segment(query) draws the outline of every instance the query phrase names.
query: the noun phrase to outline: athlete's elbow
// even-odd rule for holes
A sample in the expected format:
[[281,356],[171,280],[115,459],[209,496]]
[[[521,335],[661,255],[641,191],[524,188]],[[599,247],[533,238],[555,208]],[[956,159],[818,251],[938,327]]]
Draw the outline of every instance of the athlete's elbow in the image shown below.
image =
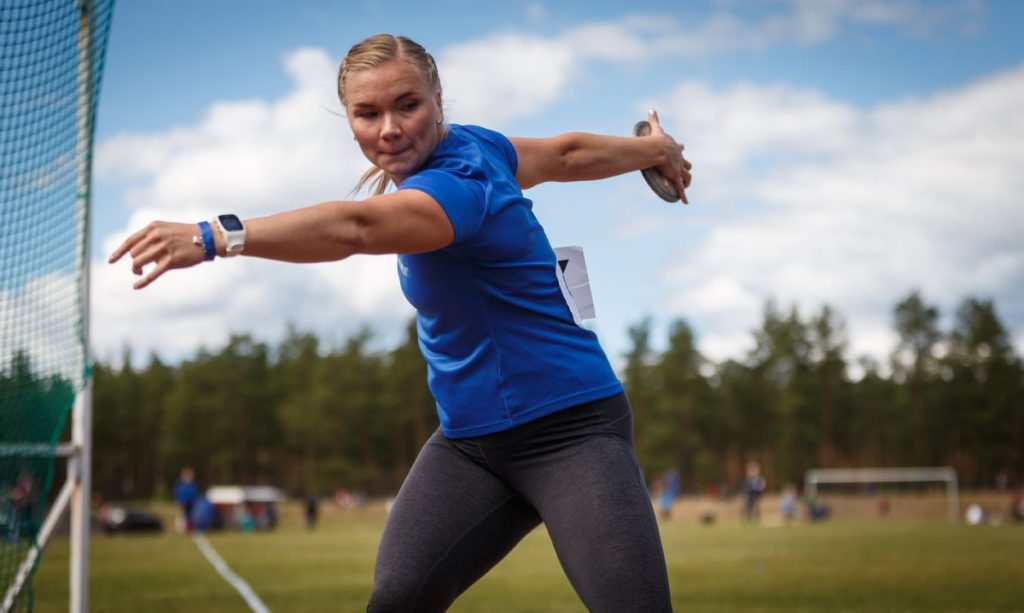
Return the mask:
[[577,181],[589,179],[593,173],[596,159],[592,148],[588,146],[586,133],[569,133],[564,135],[559,158],[558,171],[558,181]]
[[352,206],[344,206],[350,203],[337,203],[339,209],[330,216],[330,222],[323,225],[321,229],[325,236],[324,244],[330,253],[329,259],[342,259],[351,255],[368,252],[371,236],[370,221],[366,215]]
[[367,220],[357,218],[337,231],[335,238],[335,244],[342,258],[349,255],[374,253],[373,240],[371,225]]

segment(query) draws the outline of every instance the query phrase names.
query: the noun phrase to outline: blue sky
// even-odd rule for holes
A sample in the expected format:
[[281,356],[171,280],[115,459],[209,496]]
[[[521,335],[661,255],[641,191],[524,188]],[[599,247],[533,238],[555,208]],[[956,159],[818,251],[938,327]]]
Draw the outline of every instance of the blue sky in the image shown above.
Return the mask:
[[882,360],[893,345],[891,309],[914,288],[949,317],[967,294],[991,298],[1020,341],[1024,325],[1024,211],[1017,201],[1024,179],[1024,46],[1018,34],[1024,11],[1018,2],[861,0],[604,3],[576,2],[469,3],[147,0],[116,5],[97,125],[93,339],[98,358],[111,360],[125,344],[173,360],[242,330],[275,342],[290,321],[337,343],[365,324],[378,332],[382,346],[394,341],[411,311],[402,303],[392,258],[377,257],[313,266],[234,260],[172,273],[142,292],[133,292],[127,264],[108,268],[102,255],[130,231],[154,218],[193,221],[223,212],[256,215],[346,196],[364,167],[333,94],[333,70],[348,47],[367,35],[383,31],[410,36],[425,45],[439,61],[449,121],[487,125],[511,135],[538,136],[573,130],[626,134],[649,106],[656,106],[668,131],[685,144],[696,171],[688,207],[665,205],[649,192],[638,173],[597,183],[541,186],[527,193],[555,245],[579,244],[586,250],[598,315],[594,328],[615,362],[628,347],[627,328],[649,314],[660,338],[671,319],[684,318],[695,327],[701,349],[712,359],[744,356],[768,298],[810,315],[827,303],[846,318],[851,359],[866,353]]

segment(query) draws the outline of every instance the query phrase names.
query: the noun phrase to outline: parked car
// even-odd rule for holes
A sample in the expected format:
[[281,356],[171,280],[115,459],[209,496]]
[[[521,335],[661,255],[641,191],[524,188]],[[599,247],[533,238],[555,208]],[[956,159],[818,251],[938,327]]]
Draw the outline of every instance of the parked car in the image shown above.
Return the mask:
[[163,525],[161,520],[153,514],[141,510],[120,506],[108,506],[101,512],[101,525],[104,532],[109,533],[152,532],[159,532],[163,530]]

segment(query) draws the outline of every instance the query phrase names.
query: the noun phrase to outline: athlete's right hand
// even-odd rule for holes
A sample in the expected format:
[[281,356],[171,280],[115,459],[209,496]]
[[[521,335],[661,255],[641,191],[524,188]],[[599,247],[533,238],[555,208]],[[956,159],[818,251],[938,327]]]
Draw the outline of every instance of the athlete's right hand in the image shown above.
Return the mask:
[[155,267],[133,285],[136,290],[144,288],[167,271],[173,269],[191,267],[204,261],[205,252],[201,242],[197,245],[192,238],[201,234],[196,224],[189,224],[155,221],[129,237],[109,256],[108,263],[114,263],[127,253],[131,253],[133,274],[143,276],[145,266],[155,263]]

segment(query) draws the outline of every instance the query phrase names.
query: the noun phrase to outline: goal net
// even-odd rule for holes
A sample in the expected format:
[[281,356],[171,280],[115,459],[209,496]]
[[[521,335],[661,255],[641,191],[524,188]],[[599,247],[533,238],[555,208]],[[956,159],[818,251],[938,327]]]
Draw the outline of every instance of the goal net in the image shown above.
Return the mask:
[[957,522],[959,514],[959,491],[956,471],[950,467],[905,467],[899,468],[814,469],[805,472],[805,494],[812,498],[817,498],[826,492],[837,493],[856,491],[876,493],[883,497],[880,501],[889,500],[887,494],[900,491],[894,488],[912,486],[920,492],[938,486],[943,488],[945,492],[942,501],[949,521]]
[[89,363],[87,355],[88,311],[88,216],[93,124],[114,0],[0,0],[0,598],[0,610],[31,610],[32,604],[31,575],[42,547],[56,458],[69,413],[88,391]]

